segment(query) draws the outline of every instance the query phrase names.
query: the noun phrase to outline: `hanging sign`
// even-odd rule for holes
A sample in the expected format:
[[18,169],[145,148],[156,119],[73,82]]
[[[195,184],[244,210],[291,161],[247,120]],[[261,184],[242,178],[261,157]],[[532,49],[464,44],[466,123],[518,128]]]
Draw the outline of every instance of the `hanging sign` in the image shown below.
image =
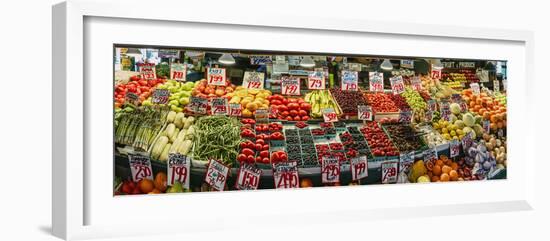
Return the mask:
[[253,165],[247,164],[245,163],[240,166],[239,171],[237,176],[237,180],[235,184],[235,188],[239,190],[255,190],[258,188],[261,174],[262,174],[262,170]]
[[338,183],[340,180],[340,166],[338,158],[335,157],[331,155],[327,155],[329,156],[323,156],[322,158],[321,169],[322,183]]
[[138,182],[143,179],[148,179],[153,180],[153,175],[151,163],[149,157],[149,156],[142,155],[136,154],[138,155],[129,154],[131,155],[128,155],[129,164],[131,171],[132,179],[134,182]]
[[454,139],[450,141],[450,157],[453,158],[459,155],[460,143],[458,140]]
[[412,90],[421,91],[423,89],[421,80],[419,76],[413,76],[411,79],[411,87],[414,89]]
[[366,105],[359,105],[357,109],[358,109],[358,119],[361,120],[372,121],[373,119],[373,112],[371,107]]
[[324,122],[337,122],[338,120],[337,115],[334,109],[332,108],[326,108],[322,110]]
[[264,89],[264,73],[262,72],[257,72],[245,71],[243,79],[242,86],[248,89],[251,89],[260,90]]
[[209,162],[205,178],[205,182],[209,185],[215,190],[219,191],[223,191],[227,180],[227,176],[230,169],[226,166],[217,160],[211,159]]
[[186,64],[172,63],[171,65],[170,74],[171,78],[177,81],[184,82],[186,81],[187,70],[187,66]]
[[383,73],[373,72],[369,72],[369,90],[375,92],[382,92],[384,91],[383,80]]
[[283,77],[281,83],[281,93],[284,95],[300,95],[300,83],[299,78],[293,77]]
[[155,104],[167,104],[170,96],[170,91],[167,89],[158,89],[158,88],[154,90],[152,98],[152,102]]
[[199,97],[191,96],[190,98],[189,109],[193,112],[197,114],[206,114],[208,102],[208,99]]
[[350,169],[352,177],[352,180],[355,181],[368,177],[368,164],[367,157],[365,156],[358,156],[360,157],[355,157],[350,159]]
[[207,84],[210,85],[222,86],[226,86],[226,69],[224,68],[208,68],[207,77]]
[[241,104],[237,103],[230,103],[229,106],[229,116],[235,116],[240,117],[242,114],[242,108]]
[[400,60],[400,66],[403,68],[414,69],[414,60]]
[[325,88],[325,78],[324,73],[322,68],[321,71],[315,70],[317,71],[313,71],[309,76],[308,74],[308,89],[313,90],[324,90]]
[[459,68],[475,68],[475,62],[459,62],[458,64]]
[[471,88],[474,95],[479,96],[480,94],[480,87],[478,83],[472,83],[470,84],[470,88]]
[[227,98],[220,97],[218,98],[212,98],[211,103],[211,109],[212,115],[227,115],[228,113]]
[[341,89],[345,91],[357,91],[358,89],[358,73],[357,71],[353,71],[343,70],[341,73]]
[[172,186],[177,182],[182,184],[183,188],[189,189],[190,183],[190,169],[191,159],[187,156],[183,155],[179,153],[169,153],[168,158],[167,173],[167,181],[168,181],[167,185]]
[[382,184],[386,184],[395,183],[397,182],[398,172],[398,162],[396,161],[391,161],[389,162],[383,162],[381,165],[382,175]]
[[272,164],[273,166],[273,173],[274,181],[276,189],[299,188],[299,181],[298,170],[296,161],[290,161],[288,162],[281,162]]
[[272,56],[268,55],[252,55],[250,56],[249,57],[251,66],[252,65],[265,65],[269,63],[272,63]]
[[157,78],[156,74],[155,65],[156,64],[150,63],[140,63],[139,65],[138,63],[140,73],[143,79],[148,80],[152,80]]
[[390,82],[393,94],[400,94],[404,92],[405,90],[405,88],[402,76],[395,76],[397,77],[392,77],[390,78]]

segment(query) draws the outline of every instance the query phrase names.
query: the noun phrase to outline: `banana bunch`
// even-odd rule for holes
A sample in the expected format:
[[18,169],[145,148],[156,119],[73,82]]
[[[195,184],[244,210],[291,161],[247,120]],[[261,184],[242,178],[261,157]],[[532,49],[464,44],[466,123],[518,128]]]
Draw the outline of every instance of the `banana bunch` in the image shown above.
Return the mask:
[[306,94],[304,100],[312,105],[312,109],[310,115],[313,118],[322,118],[323,115],[322,110],[326,108],[333,108],[338,116],[342,115],[341,111],[335,101],[330,94],[328,90],[315,90]]

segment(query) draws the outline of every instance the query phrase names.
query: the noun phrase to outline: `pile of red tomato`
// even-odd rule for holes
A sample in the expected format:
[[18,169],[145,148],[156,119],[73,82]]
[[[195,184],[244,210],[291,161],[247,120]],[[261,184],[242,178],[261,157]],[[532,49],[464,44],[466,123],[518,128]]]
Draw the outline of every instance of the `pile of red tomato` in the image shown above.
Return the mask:
[[141,79],[140,76],[131,76],[129,82],[125,84],[119,84],[115,85],[115,90],[114,94],[115,102],[115,107],[121,107],[125,103],[126,97],[127,92],[131,92],[138,95],[141,103],[151,95],[153,91],[156,86],[165,82],[165,79],[159,79],[149,80]]
[[303,100],[302,98],[287,98],[279,94],[275,94],[267,98],[270,103],[271,110],[270,118],[291,121],[305,121],[309,120],[309,113],[311,110],[311,105]]

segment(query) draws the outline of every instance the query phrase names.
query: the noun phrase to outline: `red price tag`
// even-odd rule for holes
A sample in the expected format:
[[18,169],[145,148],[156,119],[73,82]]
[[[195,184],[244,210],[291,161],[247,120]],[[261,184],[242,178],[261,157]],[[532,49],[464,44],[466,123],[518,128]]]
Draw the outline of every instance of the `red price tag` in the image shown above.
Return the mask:
[[367,157],[365,156],[361,156],[359,157],[351,158],[350,161],[350,169],[352,176],[352,180],[355,181],[359,180],[363,178],[368,177],[368,166]]
[[299,181],[298,170],[296,161],[285,162],[277,163],[273,164],[273,174],[275,186],[278,189],[295,188],[299,188]]
[[393,94],[400,94],[404,92],[405,90],[405,88],[402,76],[396,76],[398,77],[394,77],[390,78],[390,82]]
[[413,89],[417,91],[421,91],[423,89],[421,80],[419,76],[413,76],[411,79],[411,85]]
[[226,86],[226,69],[224,68],[208,68],[207,77],[207,81],[208,85],[225,86]]
[[211,107],[212,115],[226,115],[228,114],[227,99],[222,97],[218,97],[220,98],[212,98],[211,103]]
[[157,78],[156,75],[155,65],[151,63],[146,63],[148,64],[138,64],[142,78],[146,80],[152,80]]
[[284,78],[283,78],[281,82],[281,91],[283,95],[300,95],[300,82],[298,78],[288,77]]
[[254,89],[259,90],[264,89],[264,73],[262,72],[254,72],[246,71],[244,74],[242,86],[248,89]]
[[327,108],[322,110],[323,114],[324,123],[325,122],[337,122],[338,120],[337,115],[334,109],[332,108]]
[[167,104],[170,96],[170,91],[167,89],[158,89],[157,87],[153,93],[152,102],[155,104]]
[[396,161],[391,161],[389,162],[385,162],[381,164],[382,174],[382,182],[383,184],[396,183],[398,175],[397,176],[398,162]]
[[474,95],[480,95],[480,87],[478,83],[471,83],[470,85],[470,89],[471,88]]
[[322,159],[321,171],[322,179],[322,183],[338,183],[340,180],[340,172],[341,174],[340,166],[338,158],[337,158],[333,156],[323,156]]
[[432,70],[431,73],[431,78],[436,79],[441,79],[441,70]]
[[187,156],[177,153],[170,153],[168,157],[167,173],[168,173],[167,177],[167,181],[168,181],[167,185],[171,186],[175,184],[176,182],[181,183],[184,188],[189,189],[190,183],[190,168],[191,160]]
[[358,119],[361,120],[372,121],[373,119],[373,115],[372,108],[369,106],[363,105],[359,105],[358,108]]
[[140,155],[130,155],[128,156],[129,160],[129,164],[131,169],[132,178],[134,182],[138,182],[143,179],[148,179],[153,180],[153,176],[151,163],[149,158],[148,156]]
[[356,71],[352,71],[344,70],[343,72],[342,70],[341,85],[341,89],[345,91],[357,91],[358,89],[358,72]]
[[450,143],[450,157],[453,158],[459,155],[459,151],[460,145],[459,141],[455,139],[452,139]]
[[232,116],[237,116],[237,117],[242,115],[242,108],[241,104],[235,103],[230,103],[229,106],[229,115]]
[[322,71],[313,71],[308,77],[308,89],[313,90],[315,89],[320,90],[324,90],[325,88],[325,81],[324,72]]
[[171,78],[178,81],[182,82],[186,82],[187,67],[185,64],[173,63],[171,66]]
[[219,191],[223,191],[227,180],[227,176],[229,171],[229,167],[226,166],[220,162],[212,159],[209,162],[208,168],[206,173],[205,182],[209,185],[215,190]]
[[246,164],[242,164],[239,170],[237,177],[237,181],[235,185],[235,188],[241,190],[255,190],[258,188],[261,174],[262,174],[262,170],[252,165],[248,164],[244,163]]
[[369,90],[375,92],[382,92],[384,91],[383,80],[383,73],[374,72],[370,72],[369,75]]

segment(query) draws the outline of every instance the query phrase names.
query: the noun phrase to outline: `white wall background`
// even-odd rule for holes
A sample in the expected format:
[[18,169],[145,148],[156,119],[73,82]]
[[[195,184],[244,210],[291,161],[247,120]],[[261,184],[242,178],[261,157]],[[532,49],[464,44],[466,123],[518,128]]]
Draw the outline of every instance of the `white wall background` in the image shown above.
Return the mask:
[[[402,239],[434,239],[449,240],[506,238],[514,240],[546,235],[547,219],[550,215],[548,185],[545,177],[549,169],[545,136],[549,134],[547,122],[549,116],[546,109],[546,91],[550,86],[546,73],[550,39],[548,7],[544,1],[474,1],[470,0],[452,1],[413,1],[401,0],[368,2],[364,1],[285,1],[281,0],[263,1],[227,1],[207,0],[190,2],[200,7],[182,10],[182,15],[187,11],[206,11],[210,8],[226,9],[237,14],[246,14],[251,11],[264,11],[266,17],[277,17],[277,13],[283,12],[308,16],[325,16],[333,18],[344,18],[485,27],[494,28],[531,30],[535,32],[535,46],[536,79],[529,81],[537,86],[536,105],[541,109],[540,113],[532,117],[537,119],[540,130],[538,134],[537,198],[535,211],[528,212],[454,216],[344,224],[336,224],[331,227],[308,226],[296,219],[296,228],[287,232],[251,233],[243,237],[248,239],[277,240],[290,237],[294,239],[298,236],[308,240],[380,239],[391,240]],[[1,95],[0,136],[3,137],[0,162],[0,178],[2,186],[0,198],[0,240],[56,240],[50,233],[51,223],[51,28],[51,5],[60,1],[54,0],[21,0],[4,2],[0,8],[0,75]],[[184,236],[126,238],[117,240],[163,240],[237,238],[233,234],[222,232],[205,234],[195,237]],[[163,220],[149,220],[158,225]],[[161,1],[151,1],[151,4],[162,4]],[[325,229],[333,232],[323,233]]]

